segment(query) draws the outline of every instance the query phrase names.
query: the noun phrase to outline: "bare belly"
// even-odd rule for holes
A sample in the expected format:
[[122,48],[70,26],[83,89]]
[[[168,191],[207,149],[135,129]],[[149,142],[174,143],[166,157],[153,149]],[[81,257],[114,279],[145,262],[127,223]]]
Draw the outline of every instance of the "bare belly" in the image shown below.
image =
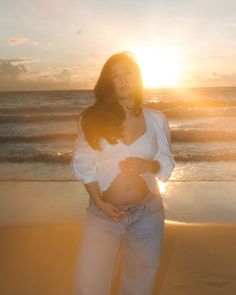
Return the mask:
[[145,198],[148,193],[150,193],[150,190],[148,188],[146,183],[142,177],[143,176],[137,175],[129,175],[125,174],[121,171],[113,181],[106,191],[103,192],[101,197],[105,201],[107,201],[111,202],[116,205],[122,205],[139,202],[140,201]]

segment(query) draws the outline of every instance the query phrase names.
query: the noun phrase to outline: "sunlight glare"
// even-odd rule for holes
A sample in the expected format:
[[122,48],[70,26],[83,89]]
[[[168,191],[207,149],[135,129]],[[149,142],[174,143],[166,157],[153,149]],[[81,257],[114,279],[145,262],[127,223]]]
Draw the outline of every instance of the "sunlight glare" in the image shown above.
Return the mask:
[[158,181],[158,186],[161,194],[166,192],[166,189],[167,183],[163,182],[159,180]]
[[159,46],[145,46],[132,48],[131,50],[136,57],[142,73],[143,83],[145,88],[165,87],[172,86],[178,86],[178,81],[182,78],[183,72],[183,58],[181,53],[177,49],[173,47],[163,46],[157,45]]

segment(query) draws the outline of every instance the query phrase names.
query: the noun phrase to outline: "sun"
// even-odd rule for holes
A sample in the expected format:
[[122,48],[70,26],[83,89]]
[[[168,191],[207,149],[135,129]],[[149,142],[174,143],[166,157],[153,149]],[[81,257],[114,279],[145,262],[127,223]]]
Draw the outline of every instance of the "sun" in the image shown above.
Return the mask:
[[178,86],[181,79],[183,75],[183,56],[177,48],[171,47],[164,45],[159,45],[157,46],[140,46],[131,48],[130,51],[134,53],[142,73],[143,85],[146,88],[165,87],[169,87]]

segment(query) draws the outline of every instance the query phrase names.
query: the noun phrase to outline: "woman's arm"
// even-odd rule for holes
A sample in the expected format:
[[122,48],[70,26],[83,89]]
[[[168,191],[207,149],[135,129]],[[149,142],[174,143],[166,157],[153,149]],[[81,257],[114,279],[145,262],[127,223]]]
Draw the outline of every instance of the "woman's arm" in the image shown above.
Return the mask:
[[94,151],[88,143],[85,138],[80,122],[79,121],[78,132],[78,136],[74,144],[72,153],[71,170],[72,173],[76,179],[81,181],[84,185],[87,191],[93,198],[98,206],[102,202],[101,195],[97,181],[96,173],[96,169],[94,161]]
[[148,166],[149,164],[149,168],[147,169],[148,171],[156,174],[157,173],[160,171],[160,163],[156,160],[146,160],[149,162]]
[[160,180],[164,182],[168,180],[169,179],[176,164],[172,152],[171,145],[170,130],[168,122],[166,117],[164,113],[158,111],[154,111],[154,127],[156,128],[157,134],[158,150],[156,155],[154,156],[152,164],[152,169],[158,178]]
[[101,195],[101,194],[97,181],[93,181],[95,182],[92,182],[85,184],[84,185],[86,189],[89,194],[94,200],[97,206],[100,208],[104,201],[102,200]]

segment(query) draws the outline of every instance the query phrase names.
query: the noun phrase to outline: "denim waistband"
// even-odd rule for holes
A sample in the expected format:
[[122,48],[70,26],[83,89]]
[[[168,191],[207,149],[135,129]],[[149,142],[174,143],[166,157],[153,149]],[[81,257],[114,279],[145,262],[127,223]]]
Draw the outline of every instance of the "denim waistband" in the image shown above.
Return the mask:
[[127,210],[127,209],[136,207],[140,206],[145,203],[149,200],[155,196],[156,195],[154,195],[151,193],[149,193],[145,198],[138,202],[134,203],[126,204],[122,205],[118,205],[116,206],[123,210]]
[[[146,195],[146,197],[145,198],[138,202],[134,203],[126,204],[122,205],[118,205],[116,206],[123,210],[127,210],[131,208],[135,208],[141,206],[147,202],[154,197],[158,196],[157,195],[150,192]],[[93,198],[90,195],[89,200],[89,206],[94,207],[92,208],[97,207],[95,202]],[[98,210],[100,210],[99,207]]]

